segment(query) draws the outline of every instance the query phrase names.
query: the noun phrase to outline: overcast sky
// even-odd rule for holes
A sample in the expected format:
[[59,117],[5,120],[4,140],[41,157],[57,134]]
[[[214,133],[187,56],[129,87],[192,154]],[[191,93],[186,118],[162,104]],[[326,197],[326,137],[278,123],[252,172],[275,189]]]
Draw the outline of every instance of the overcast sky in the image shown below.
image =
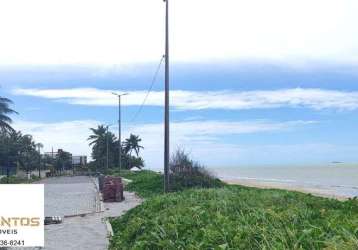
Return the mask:
[[[170,4],[172,57],[173,61],[186,61],[202,62],[210,59],[231,60],[269,60],[301,63],[307,60],[330,61],[348,63],[357,62],[358,35],[356,31],[358,2],[354,0],[289,0],[274,0],[270,1],[256,0],[247,1],[239,0],[172,0]],[[107,65],[143,62],[156,62],[163,52],[164,30],[164,2],[160,0],[139,0],[135,1],[123,0],[2,0],[0,4],[1,56],[0,63],[4,65],[15,64],[84,64]]]
[[[270,1],[212,0],[170,0],[171,86],[171,111],[172,129],[171,148],[184,147],[197,159],[210,166],[289,165],[327,164],[333,161],[358,162],[358,135],[356,131],[358,120],[358,36],[356,25],[358,21],[358,2],[354,0],[274,0]],[[141,114],[135,116],[145,96],[156,68],[164,52],[164,2],[160,0],[30,0],[1,0],[0,5],[0,95],[12,98],[20,115],[13,117],[15,128],[34,135],[36,140],[43,142],[46,150],[61,148],[77,154],[90,154],[88,143],[89,128],[102,124],[113,124],[117,121],[116,99],[110,94],[114,91],[131,93],[123,101],[124,136],[137,132],[142,138],[145,148],[143,155],[149,168],[162,168],[163,128],[163,67]],[[116,125],[111,128],[116,133]]]

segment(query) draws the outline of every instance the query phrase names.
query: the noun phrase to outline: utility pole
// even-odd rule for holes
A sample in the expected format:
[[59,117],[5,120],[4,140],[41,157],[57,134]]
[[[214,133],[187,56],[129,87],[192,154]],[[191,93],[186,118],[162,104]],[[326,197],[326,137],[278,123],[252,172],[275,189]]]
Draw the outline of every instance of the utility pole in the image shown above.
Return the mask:
[[106,137],[106,171],[108,171],[109,165],[109,141],[108,136],[109,130],[109,126],[107,126]]
[[114,95],[118,97],[118,144],[119,150],[118,148],[119,154],[118,161],[119,169],[119,173],[121,172],[122,166],[121,160],[122,156],[121,136],[121,96],[124,96],[129,94],[127,93],[122,94],[112,93]]
[[6,167],[7,165],[6,170],[7,180],[7,184],[9,184],[10,172],[10,162],[11,161],[7,160],[7,164]]
[[39,156],[39,161],[38,165],[39,163],[38,170],[38,176],[41,180],[41,148],[44,146],[40,143],[37,144]]
[[169,79],[169,25],[169,0],[165,0],[166,5],[165,28],[165,112],[164,117],[165,123],[164,130],[164,191],[167,192],[169,191],[169,159],[170,155],[169,146]]

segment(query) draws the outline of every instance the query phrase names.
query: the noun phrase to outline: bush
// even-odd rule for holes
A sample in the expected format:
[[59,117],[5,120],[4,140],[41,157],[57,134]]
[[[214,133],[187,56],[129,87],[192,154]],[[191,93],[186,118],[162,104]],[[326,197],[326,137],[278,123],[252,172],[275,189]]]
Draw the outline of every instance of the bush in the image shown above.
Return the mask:
[[34,181],[39,181],[41,178],[37,175],[31,175],[31,180]]
[[170,168],[170,189],[173,191],[178,191],[187,188],[197,187],[204,188],[221,187],[225,185],[204,167],[204,166],[199,163],[194,161],[190,158],[189,154],[182,149],[178,149],[171,157],[169,166]]
[[191,190],[153,197],[121,217],[111,221],[114,232],[110,249],[116,250],[125,249],[240,249],[357,249],[358,243],[358,200],[353,200],[342,202],[321,198],[299,193],[281,190],[264,190],[234,186],[229,186],[219,189]]
[[133,156],[131,155],[126,154],[122,155],[122,168],[130,170],[129,169],[136,167],[140,168],[140,169],[144,167],[144,160],[140,157]]
[[138,195],[143,198],[149,198],[158,195],[163,194],[163,175],[149,170],[143,170],[139,172],[132,172],[128,170],[122,170],[120,174],[117,172],[112,172],[113,175],[118,175],[124,178],[132,180],[132,181],[124,186],[126,191],[134,192]]
[[9,176],[11,177],[4,177],[0,179],[0,184],[22,184],[31,183],[35,181],[39,180],[39,178],[35,176],[31,176],[31,179],[29,180],[26,178],[22,178],[14,176]]

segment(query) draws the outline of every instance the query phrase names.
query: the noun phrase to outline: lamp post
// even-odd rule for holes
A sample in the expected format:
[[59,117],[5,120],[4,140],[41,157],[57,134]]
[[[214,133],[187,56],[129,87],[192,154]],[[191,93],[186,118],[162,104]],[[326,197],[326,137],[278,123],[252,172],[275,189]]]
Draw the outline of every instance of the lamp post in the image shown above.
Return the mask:
[[108,132],[108,128],[109,128],[107,125],[106,140],[106,171],[108,171],[109,165],[109,147]]
[[37,144],[39,157],[39,161],[38,165],[39,163],[38,170],[38,176],[41,180],[41,148],[43,148],[43,145],[40,143]]
[[122,164],[121,157],[122,159],[122,153],[121,136],[121,97],[127,95],[128,95],[128,93],[118,94],[113,92],[112,94],[118,97],[118,149],[119,147],[118,152],[119,156],[118,157],[119,173],[121,172]]
[[111,125],[107,125],[106,128],[106,170],[108,170],[109,166],[109,127],[113,126],[115,124],[109,124]]

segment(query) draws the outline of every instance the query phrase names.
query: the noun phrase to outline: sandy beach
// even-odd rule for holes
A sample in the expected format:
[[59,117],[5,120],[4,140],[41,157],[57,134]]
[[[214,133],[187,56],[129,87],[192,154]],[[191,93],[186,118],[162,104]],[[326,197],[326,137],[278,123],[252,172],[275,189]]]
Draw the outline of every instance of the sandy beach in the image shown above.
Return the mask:
[[310,194],[321,197],[330,198],[341,200],[346,200],[350,198],[351,197],[341,195],[337,195],[334,189],[324,188],[305,187],[303,186],[297,185],[290,183],[281,183],[265,181],[250,180],[242,179],[223,179],[223,181],[229,184],[233,184],[251,187],[266,189],[279,189],[292,191],[296,191],[304,193]]

